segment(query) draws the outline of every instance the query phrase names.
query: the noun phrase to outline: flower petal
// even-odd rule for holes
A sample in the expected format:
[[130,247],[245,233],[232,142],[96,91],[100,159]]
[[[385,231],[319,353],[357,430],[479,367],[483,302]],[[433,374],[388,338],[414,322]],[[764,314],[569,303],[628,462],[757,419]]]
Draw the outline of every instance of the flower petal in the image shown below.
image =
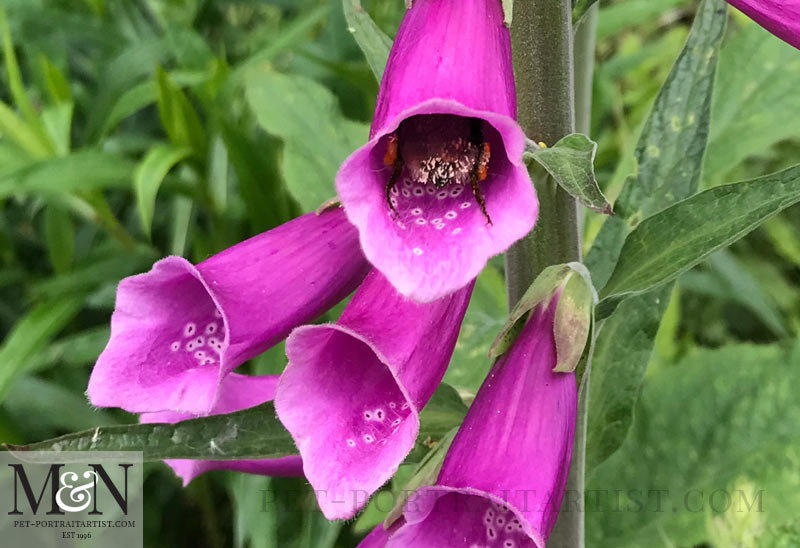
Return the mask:
[[330,519],[350,518],[373,492],[389,479],[413,446],[419,427],[419,411],[426,404],[441,380],[451,356],[473,285],[434,303],[420,304],[404,298],[376,271],[371,271],[336,324],[305,326],[296,329],[287,340],[288,366],[281,377],[276,396],[276,409],[280,419],[293,436],[304,462],[304,473],[315,490],[322,512]]
[[744,13],[770,32],[800,50],[800,5],[797,1],[777,0],[727,0],[730,4]]
[[436,486],[421,488],[413,504],[407,504],[403,512],[408,524],[392,536],[388,546],[462,546],[481,545],[495,538],[498,546],[519,546],[543,548],[555,522],[564,492],[570,463],[577,412],[577,388],[574,373],[553,373],[557,361],[553,327],[557,297],[546,307],[537,307],[510,350],[498,360],[477,395],[444,460]]
[[193,413],[207,413],[213,404],[219,381],[244,361],[264,351],[285,337],[294,326],[314,319],[353,290],[366,273],[368,266],[358,246],[356,233],[338,208],[319,215],[310,213],[232,247],[194,266],[181,257],[168,257],[156,263],[150,272],[126,278],[119,284],[116,306],[111,322],[111,338],[93,370],[88,391],[92,404],[99,406],[117,406],[133,412],[172,410]]
[[[369,142],[350,156],[337,174],[336,185],[350,221],[358,227],[361,244],[368,259],[403,294],[421,302],[429,302],[463,287],[479,273],[490,257],[502,252],[532,229],[538,213],[537,198],[522,158],[526,139],[516,119],[516,99],[509,32],[500,2],[480,0],[417,0],[404,18],[390,55],[379,94]],[[443,188],[424,183],[404,166],[398,173],[396,164],[386,165],[387,152],[397,130],[405,130],[410,120],[424,118],[458,118],[467,123],[479,119],[479,139],[469,131],[462,134],[480,148],[487,142],[490,149],[486,177],[475,183],[479,190],[473,197],[472,180],[460,181]],[[429,139],[447,134],[447,128],[431,129]],[[474,152],[461,157],[474,166],[477,160]],[[400,131],[400,147],[413,137],[404,137]],[[485,215],[480,208],[481,195],[485,200]],[[389,181],[398,179],[395,190]]]
[[[433,99],[402,113],[387,129],[381,131],[363,147],[354,152],[342,165],[336,179],[337,188],[349,219],[358,229],[365,257],[403,294],[421,302],[429,302],[461,288],[475,278],[491,257],[504,251],[532,229],[538,214],[538,201],[526,167],[522,161],[524,135],[515,121],[504,116],[470,109],[454,101]],[[444,114],[483,119],[483,134],[493,150],[488,178],[480,184],[487,213],[493,222],[489,225],[469,185],[454,185],[441,189],[415,181],[406,175],[398,182],[397,191],[391,198],[396,213],[387,205],[386,188],[392,170],[383,163],[387,137],[402,121],[421,114]]]
[[[224,460],[170,459],[165,461],[183,481],[184,487],[196,476],[211,470],[222,469],[234,470],[248,473],[275,476],[302,476],[302,462],[300,456],[288,456],[283,458],[265,459]],[[229,413],[252,407],[273,399],[278,381],[278,375],[258,376],[248,376],[232,373],[225,378],[220,387],[219,397],[210,415]],[[197,417],[196,415],[171,411],[141,414],[140,423],[154,423],[158,422],[173,423]]]
[[472,110],[496,113],[512,119],[516,119],[516,97],[509,30],[504,23],[504,16],[500,2],[481,0],[416,0],[412,9],[408,10],[398,31],[381,83],[373,125],[374,136],[406,111],[430,99],[452,100]]

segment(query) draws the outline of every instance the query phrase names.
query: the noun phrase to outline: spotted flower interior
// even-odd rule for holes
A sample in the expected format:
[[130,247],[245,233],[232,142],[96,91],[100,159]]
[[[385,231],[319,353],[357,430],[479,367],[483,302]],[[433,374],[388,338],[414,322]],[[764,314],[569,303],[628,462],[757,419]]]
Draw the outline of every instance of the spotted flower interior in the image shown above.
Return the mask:
[[386,548],[397,548],[411,546],[422,548],[431,548],[443,546],[463,546],[471,548],[544,548],[536,543],[525,530],[523,519],[519,517],[514,509],[503,503],[482,496],[453,492],[444,494],[437,499],[426,519],[422,521],[409,523],[390,538]]
[[228,339],[226,320],[194,266],[179,257],[169,257],[155,264],[150,272],[125,279],[119,286],[117,304],[112,321],[111,340],[99,358],[89,383],[89,395],[94,406],[117,405],[134,412],[174,410],[196,413],[206,412],[213,403],[221,367],[225,361]]

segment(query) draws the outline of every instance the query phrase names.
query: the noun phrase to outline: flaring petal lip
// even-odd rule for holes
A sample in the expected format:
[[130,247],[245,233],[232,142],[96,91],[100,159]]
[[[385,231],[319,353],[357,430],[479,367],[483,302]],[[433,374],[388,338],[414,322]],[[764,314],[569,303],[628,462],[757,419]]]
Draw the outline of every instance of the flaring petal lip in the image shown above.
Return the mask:
[[[531,230],[539,213],[536,195],[522,158],[526,138],[516,122],[516,101],[510,37],[500,2],[481,0],[417,0],[405,15],[390,54],[379,92],[369,143],[354,152],[342,165],[335,182],[349,219],[358,228],[361,245],[369,261],[404,295],[420,302],[431,302],[463,287],[477,276],[489,258],[504,251]],[[491,150],[486,180],[475,183],[485,198],[486,216],[478,208],[478,198],[469,197],[470,184],[463,198],[456,199],[464,189],[453,188],[451,196],[439,196],[439,189],[414,186],[415,197],[409,194],[405,210],[415,217],[392,218],[386,188],[393,169],[382,164],[389,136],[411,117],[446,115],[480,120],[483,135]]]
[[[376,132],[371,140],[345,160],[337,174],[336,185],[349,220],[357,227],[362,248],[367,258],[404,295],[420,302],[430,302],[461,288],[477,276],[491,257],[504,251],[532,229],[538,215],[538,201],[526,167],[522,159],[526,138],[516,122],[506,115],[472,109],[452,99],[433,98],[403,111],[386,127]],[[486,136],[491,145],[493,161],[489,177],[484,185],[486,208],[493,222],[489,224],[466,192],[461,199],[431,200],[436,208],[428,216],[444,220],[446,230],[439,230],[434,222],[422,227],[398,223],[389,213],[385,188],[391,172],[382,162],[388,136],[396,131],[402,121],[416,115],[447,114],[483,120],[486,125]],[[459,218],[451,221],[447,218],[453,214]]]
[[208,412],[214,404],[219,383],[242,362],[264,351],[284,338],[293,327],[314,319],[353,290],[365,276],[369,266],[358,245],[357,234],[340,208],[317,215],[310,213],[238,244],[196,265],[180,257],[168,257],[156,263],[149,272],[124,279],[118,287],[116,306],[111,322],[111,338],[92,371],[88,391],[92,404],[99,406],[115,406],[134,412],[176,411],[202,414]]
[[304,473],[315,490],[320,507],[328,519],[350,518],[382,484],[389,480],[413,446],[419,430],[419,413],[440,383],[450,359],[471,292],[473,284],[435,303],[420,304],[403,297],[376,271],[371,271],[348,305],[337,323],[299,327],[288,337],[286,348],[289,363],[281,377],[276,396],[276,410],[279,418],[293,436],[304,462]]

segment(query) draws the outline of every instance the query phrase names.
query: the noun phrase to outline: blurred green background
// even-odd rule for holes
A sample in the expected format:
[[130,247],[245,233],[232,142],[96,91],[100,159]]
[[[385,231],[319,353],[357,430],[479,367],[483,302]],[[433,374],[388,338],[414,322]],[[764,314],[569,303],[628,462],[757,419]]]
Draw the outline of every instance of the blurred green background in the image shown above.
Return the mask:
[[[106,342],[116,283],[167,254],[181,254],[195,261],[311,209],[334,194],[333,178],[340,162],[366,139],[378,85],[348,28],[340,0],[1,0],[0,148],[0,440],[21,444],[99,425],[136,421],[128,413],[90,408],[84,395],[90,368]],[[587,538],[590,547],[800,547],[800,368],[800,208],[793,207],[679,279],[661,325],[631,430],[623,403],[617,427],[622,446],[614,455],[593,455],[590,431],[590,490],[609,495],[587,506]],[[386,514],[389,504],[378,496],[359,518],[347,523],[326,523],[304,481],[212,472],[183,489],[168,467],[156,462],[146,467],[145,546],[351,547]],[[703,180],[705,187],[761,175],[799,162],[800,138],[800,53],[733,11],[720,61]],[[687,0],[625,0],[600,2],[591,137],[599,143],[596,169],[601,186],[612,199],[635,168],[633,152],[641,126],[687,35],[697,5]],[[501,261],[495,260],[480,277],[446,381],[466,396],[475,392],[488,369],[487,348],[503,321],[506,307]],[[402,1],[362,0],[363,7],[386,34],[393,37],[403,13]],[[284,351],[278,346],[244,367],[254,372],[281,372]],[[672,502],[654,511],[651,497],[639,508],[636,493],[668,489]],[[603,220],[588,213],[585,226],[587,247]],[[759,511],[738,511],[741,498],[762,503]],[[609,362],[615,349],[598,348]]]

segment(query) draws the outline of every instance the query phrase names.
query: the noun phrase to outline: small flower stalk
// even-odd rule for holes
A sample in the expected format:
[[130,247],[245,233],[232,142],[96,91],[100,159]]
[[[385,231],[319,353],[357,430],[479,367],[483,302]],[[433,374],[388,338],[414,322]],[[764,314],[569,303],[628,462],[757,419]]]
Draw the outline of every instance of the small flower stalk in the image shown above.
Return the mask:
[[115,406],[134,412],[174,411],[181,413],[204,414],[214,408],[220,382],[241,363],[266,350],[284,338],[293,327],[314,319],[354,290],[370,268],[359,248],[356,232],[339,208],[319,214],[309,213],[227,249],[194,266],[182,257],[171,256],[157,262],[149,272],[124,279],[118,286],[115,310],[111,320],[111,338],[92,371],[88,389],[90,400],[96,406]]
[[304,463],[304,473],[315,490],[320,508],[328,519],[351,518],[374,491],[389,479],[412,448],[419,431],[419,413],[440,383],[452,354],[472,289],[472,284],[442,299],[429,303],[418,303],[403,297],[378,271],[372,270],[335,324],[311,325],[296,328],[287,340],[286,350],[289,362],[281,378],[275,400],[278,417],[294,438]]
[[[302,476],[302,461],[298,455],[270,459],[214,460],[170,459],[165,461],[183,481],[183,486],[187,485],[197,476],[211,470],[224,469],[233,470],[247,473],[274,476]],[[249,376],[232,373],[223,380],[220,386],[218,398],[208,415],[226,414],[245,409],[273,400],[279,375]],[[197,415],[172,411],[153,412],[140,415],[140,423],[174,423],[198,417]]]
[[730,4],[745,14],[773,34],[796,48],[800,49],[800,2],[783,0],[726,0]]
[[393,45],[380,90],[369,142],[346,159],[337,176],[337,188],[348,217],[357,228],[366,258],[404,295],[421,302],[430,302],[459,289],[475,278],[490,257],[501,252],[532,229],[538,213],[538,201],[522,158],[526,139],[516,120],[516,100],[509,34],[500,0],[416,0],[404,19]]
[[405,523],[388,538],[387,548],[415,547],[436,548],[443,546],[522,548],[544,548],[556,520],[564,493],[570,464],[577,411],[577,387],[574,373],[553,372],[557,364],[556,345],[553,328],[558,296],[536,307],[511,348],[497,361],[477,395],[443,462],[435,485],[421,488],[404,506]]

